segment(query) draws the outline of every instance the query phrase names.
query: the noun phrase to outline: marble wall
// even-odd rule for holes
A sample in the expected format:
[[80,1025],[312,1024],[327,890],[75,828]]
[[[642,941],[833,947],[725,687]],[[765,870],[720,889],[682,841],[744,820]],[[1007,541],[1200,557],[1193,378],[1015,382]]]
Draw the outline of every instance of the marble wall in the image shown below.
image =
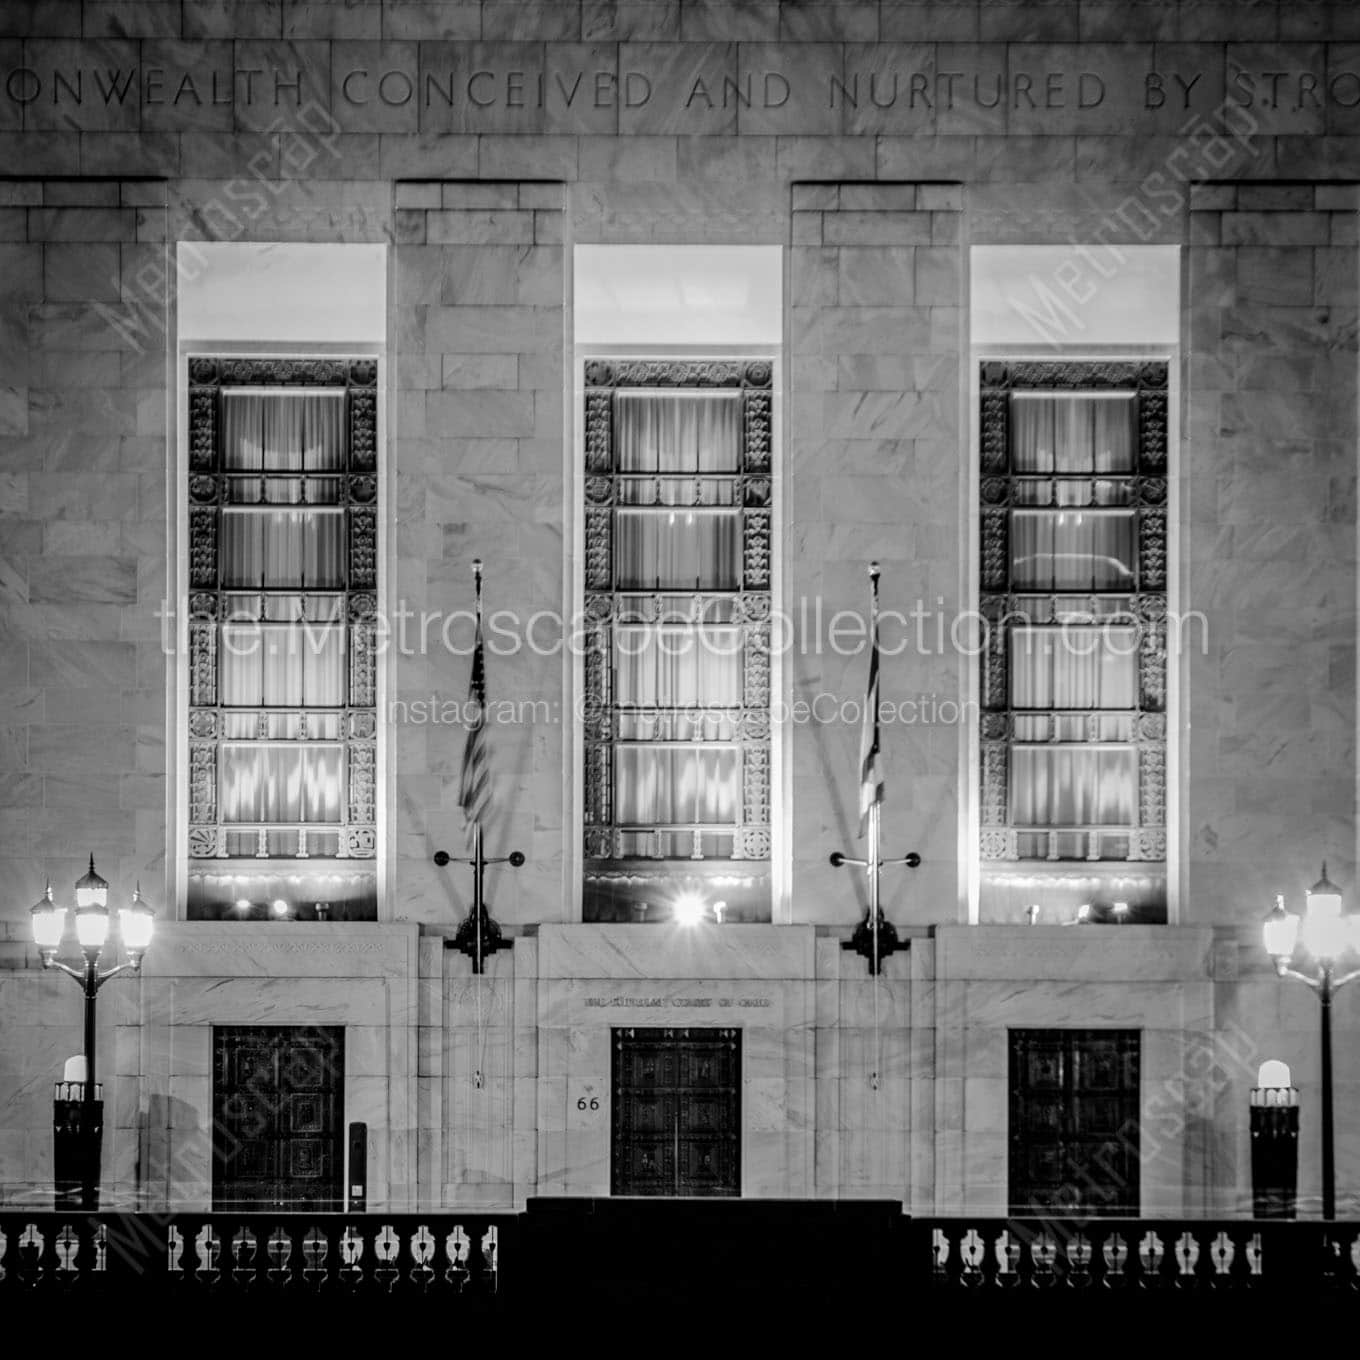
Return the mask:
[[[429,1133],[431,1166],[438,1165],[437,1142],[443,1142],[444,1202],[503,1206],[529,1195],[608,1195],[610,1186],[611,1031],[617,1027],[734,1026],[742,1030],[742,1194],[751,1197],[903,1197],[907,1179],[910,1078],[906,957],[890,959],[879,993],[880,1051],[875,1044],[873,993],[860,960],[844,955],[837,942],[817,939],[811,927],[712,926],[691,932],[660,928],[639,931],[619,926],[543,926],[536,939],[517,941],[512,957],[498,953],[483,981],[471,976],[463,956],[445,951],[444,990],[448,1038],[443,1050],[443,1125]],[[879,1091],[869,1091],[872,1071],[880,1071]]]
[[163,183],[49,180],[0,183],[0,582],[0,880],[7,884],[0,916],[20,920],[50,877],[59,884],[75,881],[93,852],[105,877],[129,886],[139,878],[157,899],[165,873],[166,737],[166,667],[157,612],[167,595],[166,189]]
[[[1338,98],[1252,103],[1250,143],[1224,136],[1221,102],[1238,73],[1346,71],[1360,19],[1350,4],[1030,3],[708,3],[704,0],[319,4],[123,0],[23,3],[0,10],[0,72],[110,64],[299,65],[298,93],[259,104],[137,98],[24,108],[0,91],[0,553],[0,1182],[33,1187],[50,1176],[50,1081],[80,1041],[75,989],[37,968],[24,915],[48,876],[69,885],[89,848],[118,889],[140,878],[166,921],[144,978],[115,981],[102,998],[108,1181],[120,1195],[198,1203],[207,1192],[208,1027],[215,1022],[343,1022],[350,1033],[345,1115],[374,1129],[374,1204],[520,1204],[530,1193],[599,1193],[607,1184],[607,1110],[578,1112],[576,1097],[607,1082],[607,1022],[590,999],[655,997],[678,1024],[726,997],[747,1034],[745,1184],[750,1194],[898,1195],[917,1212],[999,1207],[1006,1152],[1005,1029],[1019,1025],[1131,1025],[1145,1030],[1146,1206],[1167,1211],[1240,1208],[1249,1187],[1244,1099],[1258,1055],[1292,1060],[1304,1100],[1303,1193],[1316,1187],[1316,1002],[1268,974],[1255,925],[1275,889],[1297,896],[1325,854],[1345,887],[1355,884],[1356,199],[1360,122]],[[488,560],[488,608],[568,610],[570,245],[574,242],[759,241],[788,247],[786,604],[820,594],[824,616],[866,604],[865,561],[882,561],[884,607],[953,610],[966,601],[966,249],[972,242],[1162,242],[1185,248],[1177,608],[1203,612],[1207,644],[1182,666],[1180,928],[1101,930],[962,928],[958,825],[970,778],[956,728],[935,722],[889,729],[889,850],[921,849],[923,869],[886,880],[889,916],[924,933],[873,988],[838,939],[864,910],[851,879],[824,859],[853,834],[854,722],[805,723],[791,733],[792,926],[718,931],[703,948],[659,932],[570,927],[567,686],[561,660],[494,656],[492,696],[551,706],[491,732],[504,803],[494,838],[530,855],[524,870],[491,875],[496,914],[522,933],[479,980],[442,940],[467,908],[466,877],[430,865],[435,847],[455,848],[462,727],[404,716],[390,727],[386,922],[343,931],[174,924],[175,792],[167,788],[168,676],[156,613],[171,571],[172,303],[167,241],[386,241],[391,247],[388,431],[392,602],[445,616],[470,604],[472,557]],[[1100,108],[824,107],[806,94],[851,68],[993,71],[1065,66],[1079,53],[1110,70],[1156,59],[1200,80],[1183,108],[1154,109],[1125,81]],[[658,87],[646,109],[515,105],[437,113],[346,100],[344,71],[468,61],[475,55],[503,81],[516,60],[550,78],[584,62],[646,66]],[[390,659],[389,698],[406,703],[464,699],[468,659],[440,648]],[[686,107],[693,79],[737,79],[768,64],[794,76],[788,107]],[[1341,1179],[1358,1167],[1357,988],[1337,1006]],[[962,697],[965,674],[951,657],[908,653],[884,673],[885,698]],[[862,694],[865,660],[821,649],[790,664],[790,698]]]
[[[723,927],[684,933],[602,926],[549,926],[495,959],[480,983],[456,952],[427,955],[423,1023],[442,1013],[447,1038],[422,1030],[422,1193],[442,1175],[438,1203],[507,1207],[532,1195],[607,1195],[610,1181],[610,1030],[615,1026],[737,1025],[743,1030],[743,1194],[756,1197],[862,1197],[900,1199],[914,1213],[1005,1213],[1008,1181],[1008,1031],[1018,1028],[1126,1028],[1140,1031],[1140,1201],[1146,1214],[1249,1213],[1248,1094],[1265,1057],[1285,1057],[1303,1094],[1300,1190],[1305,1198],[1318,1193],[1316,1004],[1303,988],[1274,980],[1248,933],[1196,928],[945,927],[889,959],[876,989],[861,959],[806,927]],[[1338,1157],[1343,1201],[1360,1151],[1343,1118]],[[1338,1111],[1355,1101],[1360,1069],[1346,1056],[1338,1057]],[[1352,1031],[1360,1016],[1344,999],[1338,1022]],[[437,957],[444,963],[437,991],[428,976]],[[600,1109],[578,1108],[579,1097],[600,1099]]]
[[[882,738],[888,797],[883,816],[886,854],[922,853],[922,869],[884,875],[885,908],[895,920],[954,920],[959,898],[957,855],[961,726],[934,716],[958,708],[963,678],[960,656],[936,645],[935,623],[955,620],[967,571],[959,503],[964,476],[961,404],[963,325],[962,188],[956,184],[794,184],[792,192],[789,305],[791,339],[784,607],[797,626],[786,661],[792,705],[804,704],[810,719],[785,723],[792,753],[793,919],[854,923],[864,911],[862,876],[828,868],[827,851],[850,846],[857,833],[859,715],[868,674],[869,559],[881,562],[881,607],[902,621],[886,625],[882,644],[893,651],[881,674],[881,699],[905,720],[884,723]],[[918,637],[913,610],[926,622]]]
[[[370,1125],[370,1206],[517,1209],[533,1195],[607,1195],[610,1182],[610,1034],[612,1026],[719,1025],[742,1028],[742,1191],[746,1196],[899,1198],[912,1214],[1003,1213],[1008,1192],[1008,1030],[1038,1027],[1125,1027],[1141,1031],[1141,1197],[1145,1214],[1249,1213],[1248,1095],[1265,1057],[1289,1061],[1301,1094],[1300,1197],[1309,1206],[1319,1193],[1318,1006],[1305,987],[1274,978],[1251,930],[1199,927],[945,927],[889,958],[876,989],[862,959],[809,927],[726,926],[688,932],[608,926],[549,926],[493,956],[479,979],[465,956],[410,925],[303,926],[189,923],[167,928],[142,978],[118,979],[102,993],[99,1060],[107,1098],[103,1177],[111,1205],[205,1207],[210,1194],[212,1024],[343,1024],[347,1050],[343,1117]],[[51,1181],[51,1080],[80,1042],[78,991],[7,945],[0,978],[0,1197],[44,1203]],[[1338,1197],[1344,1212],[1356,1207],[1360,1146],[1349,1114],[1360,1100],[1360,990],[1338,997],[1336,1051]]]
[[[393,843],[394,915],[444,925],[466,914],[470,880],[463,870],[436,871],[429,861],[434,847],[465,854],[458,798],[466,730],[462,715],[468,697],[474,597],[472,561],[484,560],[488,651],[487,740],[497,791],[486,830],[488,855],[519,847],[529,859],[520,871],[488,871],[502,921],[560,920],[565,909],[563,775],[570,707],[564,697],[565,649],[535,648],[533,639],[561,643],[552,621],[564,613],[567,418],[564,394],[567,359],[564,191],[560,184],[507,181],[468,183],[424,181],[397,183],[392,312],[395,399],[392,423],[395,582],[389,608],[413,614],[406,646],[399,636],[389,654],[389,734],[396,774]],[[547,621],[533,633],[529,621],[540,612]]]
[[1356,449],[1357,199],[1353,186],[1231,182],[1195,187],[1189,216],[1186,413],[1182,516],[1186,568],[1182,599],[1204,622],[1188,632],[1189,778],[1185,848],[1189,874],[1188,916],[1198,921],[1251,921],[1263,914],[1278,890],[1297,908],[1323,857],[1348,886],[1356,875]]
[[[865,605],[864,561],[883,560],[885,609],[920,603],[946,617],[966,601],[963,298],[971,242],[1157,239],[1187,247],[1179,609],[1206,619],[1208,646],[1185,659],[1179,769],[1182,921],[1228,923],[1257,914],[1259,874],[1278,865],[1283,889],[1309,881],[1325,853],[1345,880],[1356,868],[1354,709],[1354,205],[1343,179],[1354,128],[1336,104],[1290,118],[1252,103],[1249,137],[1170,136],[1160,111],[1128,136],[1109,121],[1124,87],[1086,118],[1072,108],[919,118],[900,106],[825,118],[805,95],[878,41],[887,72],[947,56],[991,70],[1008,52],[1032,66],[1060,56],[1048,42],[1087,42],[1098,65],[1110,24],[1073,4],[841,7],[738,5],[566,6],[529,48],[591,40],[601,61],[673,62],[644,115],[491,107],[477,127],[428,127],[397,109],[352,105],[323,71],[459,54],[458,42],[481,40],[489,70],[509,61],[504,7],[467,4],[450,32],[426,33],[407,3],[255,9],[125,6],[109,0],[82,31],[104,56],[161,55],[162,21],[195,42],[241,29],[242,57],[265,59],[313,28],[297,98],[276,99],[267,127],[246,109],[122,107],[111,124],[87,101],[69,124],[0,126],[11,169],[36,176],[3,187],[6,384],[0,414],[4,724],[0,724],[0,859],[15,887],[0,912],[11,934],[48,873],[69,882],[87,844],[117,883],[140,877],[153,900],[173,890],[175,790],[166,790],[166,668],[155,641],[168,568],[165,239],[392,241],[390,420],[393,600],[443,617],[469,603],[471,556],[488,560],[488,607],[566,608],[568,250],[572,241],[762,240],[789,247],[785,605],[820,596],[824,618]],[[571,917],[567,677],[559,658],[493,657],[493,696],[534,706],[530,718],[492,732],[507,813],[495,836],[528,852],[525,871],[492,875],[505,919],[525,923]],[[411,717],[410,704],[463,699],[467,658],[440,647],[392,661],[388,696],[408,706],[389,729],[388,916],[447,927],[466,904],[460,880],[433,871],[427,855],[456,831],[460,727]],[[901,923],[951,922],[960,918],[959,829],[972,783],[957,726],[930,720],[888,730],[889,841],[925,852],[923,869],[888,881],[888,911]],[[823,856],[851,834],[855,724],[837,719],[791,731],[792,919],[845,928],[864,905]],[[1137,20],[1205,73],[1189,102],[1209,129],[1228,69],[1252,70],[1272,49],[1227,48],[1224,14],[1170,7]],[[705,71],[752,70],[768,59],[800,93],[780,110],[733,108],[705,125],[672,94]],[[967,691],[959,658],[909,652],[884,669],[885,698],[957,700]],[[822,648],[790,659],[789,698],[859,698],[865,659]],[[0,19],[7,54],[21,29],[43,74],[84,52],[51,16],[22,5]],[[1252,34],[1304,67],[1323,59],[1289,6],[1253,5]],[[1349,10],[1317,5],[1317,37],[1346,33]],[[925,46],[900,49],[911,15]],[[102,179],[122,167],[157,179]]]

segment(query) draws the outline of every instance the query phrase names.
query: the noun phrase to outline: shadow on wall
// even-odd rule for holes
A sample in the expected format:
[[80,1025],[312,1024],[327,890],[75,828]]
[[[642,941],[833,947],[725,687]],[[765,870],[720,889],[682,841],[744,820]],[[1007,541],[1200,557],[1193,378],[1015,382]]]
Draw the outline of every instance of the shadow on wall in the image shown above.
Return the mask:
[[211,1199],[211,1130],[204,1127],[199,1111],[186,1101],[162,1094],[151,1094],[138,1117],[138,1136],[134,1186],[130,1188],[136,1207],[145,1210],[164,1209],[194,1201],[207,1205]]

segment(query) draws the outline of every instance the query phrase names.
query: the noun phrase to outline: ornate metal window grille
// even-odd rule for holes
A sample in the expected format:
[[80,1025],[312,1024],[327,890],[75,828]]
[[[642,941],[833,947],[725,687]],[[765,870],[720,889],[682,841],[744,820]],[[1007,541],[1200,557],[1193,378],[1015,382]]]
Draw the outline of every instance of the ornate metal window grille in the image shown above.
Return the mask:
[[[1168,365],[1164,362],[986,362],[980,366],[980,608],[987,625],[987,646],[981,661],[981,860],[1166,861],[1166,796]],[[1072,403],[1092,396],[1126,401],[1130,456],[1103,468],[1033,471],[1017,455],[1017,404],[1038,398]],[[1067,820],[1023,820],[1016,806],[1016,763],[1052,752],[1121,753],[1133,763],[1136,790],[1123,816]],[[1045,635],[1075,648],[1098,646],[1102,633],[1112,649],[1131,648],[1131,701],[1118,707],[1042,705],[1015,692],[1017,647],[1043,647]],[[1118,561],[1091,562],[1088,580],[1079,560],[1061,564],[1052,522],[1060,516],[1119,516],[1123,552]],[[1054,543],[1050,580],[1037,583],[1016,544],[1037,529]]]
[[[599,359],[585,365],[585,569],[584,608],[590,636],[585,654],[584,851],[588,884],[640,869],[639,881],[658,880],[722,860],[768,865],[770,853],[770,634],[773,506],[772,429],[772,364],[767,360],[677,360]],[[630,397],[685,392],[720,394],[735,404],[739,447],[734,465],[727,470],[640,474],[623,468],[617,440],[619,402]],[[739,657],[735,691],[722,709],[705,704],[708,726],[697,736],[679,707],[633,700],[620,692],[619,652],[650,632],[653,637],[703,633],[696,645],[730,647]],[[698,760],[735,761],[734,815],[728,821],[690,819],[645,823],[628,820],[618,796],[620,767],[644,747],[654,752],[665,746]],[[733,572],[724,580],[648,581],[627,570],[618,546],[621,535],[647,516],[723,516],[736,524]],[[710,566],[701,547],[695,548],[703,572]]]
[[[191,866],[212,867],[227,859],[371,859],[376,855],[377,427],[377,361],[373,358],[246,359],[197,356],[188,359],[189,523],[189,785],[188,853]],[[302,467],[246,469],[230,465],[224,453],[225,404],[236,395],[294,395],[332,394],[343,405],[337,454],[322,469]],[[242,580],[228,544],[228,519],[286,511],[295,514],[304,540],[325,539],[339,562],[321,582],[307,583],[305,564],[298,579],[272,584]],[[307,702],[304,674],[278,703],[262,691],[259,703],[224,703],[223,664],[229,647],[237,654],[282,647],[303,655],[330,631],[340,651],[340,692],[328,703]],[[225,762],[256,763],[260,779],[300,778],[331,783],[329,816],[280,819],[226,816],[223,804]]]

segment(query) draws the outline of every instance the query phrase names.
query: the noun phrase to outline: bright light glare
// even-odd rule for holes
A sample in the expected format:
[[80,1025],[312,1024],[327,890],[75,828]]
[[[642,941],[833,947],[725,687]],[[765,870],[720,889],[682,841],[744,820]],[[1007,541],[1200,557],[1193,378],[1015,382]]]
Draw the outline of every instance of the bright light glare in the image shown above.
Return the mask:
[[32,924],[34,940],[40,950],[57,950],[61,945],[66,923],[66,914],[65,909],[54,904],[49,894],[32,909]]
[[286,916],[289,912],[289,903],[285,900],[280,898],[273,901],[272,906],[273,913],[277,916],[281,917]]
[[109,929],[109,915],[106,909],[88,908],[84,910],[78,909],[75,914],[75,923],[77,938],[82,948],[86,949],[101,950],[106,942]]
[[124,947],[130,955],[139,955],[146,952],[150,944],[154,931],[154,915],[137,895],[131,905],[120,910],[120,931]]
[[1289,960],[1295,952],[1300,928],[1300,917],[1296,914],[1285,912],[1282,895],[1277,895],[1275,907],[1265,920],[1263,927],[1263,939],[1266,952],[1274,958],[1283,961]]
[[699,895],[694,893],[685,893],[676,900],[673,911],[675,921],[682,926],[692,927],[699,924],[705,916],[705,903]]
[[1326,961],[1334,960],[1344,953],[1350,944],[1350,933],[1347,923],[1338,911],[1319,912],[1314,902],[1310,902],[1307,913],[1304,918],[1302,930],[1305,946],[1316,958]]

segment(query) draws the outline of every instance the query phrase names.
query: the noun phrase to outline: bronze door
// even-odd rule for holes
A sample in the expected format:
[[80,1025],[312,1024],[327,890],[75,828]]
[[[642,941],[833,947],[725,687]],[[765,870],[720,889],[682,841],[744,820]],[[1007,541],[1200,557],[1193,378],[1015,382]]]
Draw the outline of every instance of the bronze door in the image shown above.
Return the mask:
[[342,1209],[344,1029],[340,1027],[214,1027],[213,1208],[338,1211]]
[[1138,1216],[1140,1200],[1139,1153],[1139,1094],[1140,1034],[1135,1030],[1010,1030],[1009,1163],[1011,1213],[1023,1215],[1060,1214]]
[[738,1196],[740,1192],[740,1029],[685,1028],[667,1029],[613,1029],[611,1192],[616,1195],[659,1196]]

